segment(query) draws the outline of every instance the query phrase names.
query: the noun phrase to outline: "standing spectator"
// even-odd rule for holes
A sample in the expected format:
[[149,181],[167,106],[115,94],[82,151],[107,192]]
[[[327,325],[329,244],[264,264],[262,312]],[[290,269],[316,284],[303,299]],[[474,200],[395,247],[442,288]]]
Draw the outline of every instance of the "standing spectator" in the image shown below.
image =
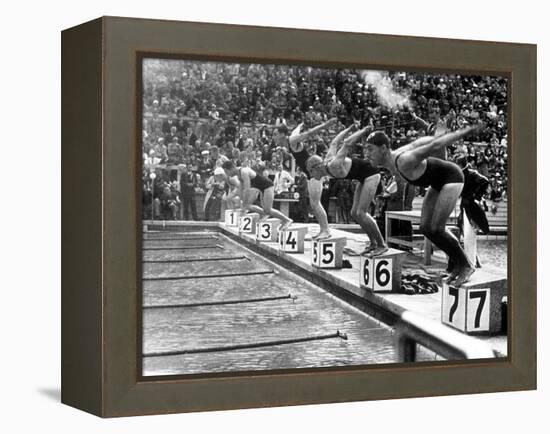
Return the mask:
[[172,140],[168,146],[167,153],[168,158],[167,159],[167,164],[177,164],[181,163],[182,159],[182,155],[183,151],[181,146],[179,144],[177,136],[172,136]]
[[191,215],[193,220],[198,220],[196,209],[195,196],[195,190],[198,184],[198,181],[195,173],[191,172],[185,164],[183,164],[179,166],[182,171],[180,179],[180,191],[183,210],[183,214],[184,220],[189,220],[189,211],[191,211]]
[[183,137],[183,136],[187,136],[187,132],[189,128],[189,124],[187,120],[185,120],[183,114],[184,114],[182,109],[179,109],[177,113],[177,118],[175,124],[178,133]]
[[177,213],[179,209],[180,201],[177,190],[175,185],[166,185],[160,198],[162,212],[165,219],[177,220]]
[[215,169],[213,174],[206,182],[207,193],[205,197],[205,203],[204,207],[205,219],[207,221],[219,221],[221,217],[221,212],[222,198],[227,191],[225,179],[225,173],[221,167]]
[[206,150],[201,152],[202,158],[198,164],[198,169],[201,179],[205,180],[209,178],[212,174],[214,168],[214,164],[210,158],[210,151]]
[[294,182],[292,176],[284,169],[282,164],[277,165],[277,170],[275,174],[274,179],[275,194],[280,194],[283,192],[288,192],[290,187]]

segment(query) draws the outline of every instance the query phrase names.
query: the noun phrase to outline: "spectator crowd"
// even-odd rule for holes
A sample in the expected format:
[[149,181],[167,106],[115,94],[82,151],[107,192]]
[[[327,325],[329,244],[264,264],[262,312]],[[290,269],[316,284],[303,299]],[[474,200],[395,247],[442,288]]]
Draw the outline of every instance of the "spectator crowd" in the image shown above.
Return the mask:
[[[343,126],[354,122],[385,130],[392,140],[393,146],[398,147],[428,133],[436,125],[451,130],[482,121],[486,125],[478,134],[448,148],[447,159],[467,163],[490,180],[487,198],[496,201],[506,198],[507,182],[507,79],[502,77],[410,72],[387,72],[385,80],[393,91],[406,97],[405,103],[392,106],[381,103],[378,89],[365,81],[360,70],[315,68],[299,66],[244,64],[157,59],[146,59],[143,64],[142,114],[143,194],[144,215],[156,211],[149,207],[156,199],[159,213],[168,218],[175,218],[182,207],[189,218],[198,219],[193,194],[203,191],[208,195],[203,208],[212,207],[207,201],[222,199],[225,186],[222,175],[215,177],[214,172],[221,158],[233,160],[237,166],[249,166],[276,180],[276,193],[296,192],[299,199],[298,218],[307,221],[307,185],[304,175],[295,170],[291,155],[286,148],[277,146],[272,138],[275,127],[285,124],[291,130],[302,122],[305,130],[335,116]],[[345,208],[352,197],[353,183],[344,181],[327,182],[325,197],[336,196],[342,216],[346,220]],[[310,152],[323,156],[336,131],[325,130],[305,143]],[[357,156],[363,155],[360,143],[353,151]],[[217,219],[219,212],[205,218]]]

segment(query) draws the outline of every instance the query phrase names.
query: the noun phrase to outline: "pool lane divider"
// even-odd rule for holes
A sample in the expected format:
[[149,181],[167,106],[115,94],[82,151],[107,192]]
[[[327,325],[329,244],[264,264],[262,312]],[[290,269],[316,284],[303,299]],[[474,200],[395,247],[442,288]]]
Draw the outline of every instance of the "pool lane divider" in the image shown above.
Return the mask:
[[241,260],[245,260],[243,259],[249,260],[248,256],[243,255],[239,256],[222,256],[218,257],[200,258],[190,258],[175,260],[143,260],[142,263],[180,263],[195,262],[220,261]]
[[242,299],[219,301],[203,302],[183,304],[157,305],[149,305],[143,306],[143,309],[154,309],[177,308],[190,308],[208,306],[230,305],[235,304],[254,303],[274,301],[287,300],[292,300],[293,302],[299,297],[289,294],[284,296],[278,296],[258,298]]
[[220,238],[216,236],[198,236],[196,237],[170,237],[148,238],[143,238],[142,240],[143,242],[156,241],[180,241],[209,240],[217,240]]
[[143,247],[141,250],[146,251],[179,250],[183,250],[204,249],[220,249],[225,250],[225,249],[222,245],[218,244],[214,245],[196,246],[183,246],[179,247],[177,246],[155,247]]
[[210,274],[206,275],[173,276],[147,277],[145,277],[141,280],[145,281],[152,281],[175,280],[187,280],[194,279],[217,278],[231,277],[248,276],[255,275],[276,274],[274,269],[269,270],[263,270],[247,272],[237,273]]
[[241,350],[283,345],[338,338],[345,340],[348,339],[347,335],[338,330],[334,333],[318,335],[312,335],[299,338],[285,339],[244,344],[231,345],[211,347],[174,351],[164,351],[145,353],[144,352],[143,357],[152,357],[175,356],[193,354],[217,352]]

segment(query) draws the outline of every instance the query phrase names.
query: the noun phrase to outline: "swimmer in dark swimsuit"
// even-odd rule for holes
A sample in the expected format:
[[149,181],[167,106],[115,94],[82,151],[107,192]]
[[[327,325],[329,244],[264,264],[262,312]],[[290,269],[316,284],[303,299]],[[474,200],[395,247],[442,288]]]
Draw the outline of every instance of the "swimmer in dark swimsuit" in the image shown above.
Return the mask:
[[[228,178],[237,177],[239,185],[239,193],[242,203],[242,208],[246,211],[253,211],[265,216],[263,218],[270,216],[281,220],[282,224],[281,229],[285,231],[294,221],[279,211],[273,208],[274,194],[274,186],[272,181],[265,177],[256,173],[254,170],[248,167],[236,167],[232,161],[225,161],[222,166]],[[262,206],[260,207],[253,205],[259,194]]]
[[[351,216],[361,227],[369,237],[370,244],[361,254],[379,255],[387,251],[388,247],[374,219],[368,212],[370,206],[374,199],[380,179],[379,171],[370,162],[357,158],[351,158],[347,157],[350,147],[360,139],[371,127],[367,127],[355,132],[343,140],[344,136],[355,128],[354,124],[338,134],[331,143],[325,160],[318,156],[312,156],[307,161],[307,167],[313,178],[318,179],[328,176],[338,179],[348,179],[360,181],[356,187],[351,212]],[[344,144],[339,146],[342,139]]]
[[464,185],[464,178],[461,170],[456,164],[431,157],[443,148],[479,129],[480,125],[437,136],[422,137],[396,150],[391,150],[389,138],[381,131],[374,132],[368,137],[366,150],[368,158],[374,165],[381,165],[389,169],[394,173],[398,171],[410,184],[428,188],[422,207],[420,229],[425,236],[448,255],[452,270],[448,280],[458,287],[467,281],[476,269],[469,261],[459,242],[450,231],[446,229],[446,223],[455,206]]
[[320,226],[320,231],[313,239],[322,239],[330,237],[330,233],[328,225],[328,218],[325,210],[321,204],[321,195],[323,190],[322,181],[311,178],[306,166],[306,160],[310,157],[309,153],[302,142],[313,135],[318,133],[322,130],[329,127],[337,122],[337,118],[333,118],[325,122],[302,133],[301,129],[304,124],[300,124],[289,134],[288,128],[284,125],[278,126],[274,133],[274,138],[277,145],[280,146],[288,147],[295,161],[295,164],[305,173],[308,178],[308,193],[311,208]]

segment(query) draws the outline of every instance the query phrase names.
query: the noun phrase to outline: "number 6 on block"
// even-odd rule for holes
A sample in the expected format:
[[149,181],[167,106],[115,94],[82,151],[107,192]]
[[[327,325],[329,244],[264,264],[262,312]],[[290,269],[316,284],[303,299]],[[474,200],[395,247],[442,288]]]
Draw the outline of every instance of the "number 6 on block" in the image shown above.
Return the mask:
[[361,259],[361,275],[360,282],[361,286],[373,291],[392,291],[393,269],[393,258],[389,257],[373,258],[364,255]]

